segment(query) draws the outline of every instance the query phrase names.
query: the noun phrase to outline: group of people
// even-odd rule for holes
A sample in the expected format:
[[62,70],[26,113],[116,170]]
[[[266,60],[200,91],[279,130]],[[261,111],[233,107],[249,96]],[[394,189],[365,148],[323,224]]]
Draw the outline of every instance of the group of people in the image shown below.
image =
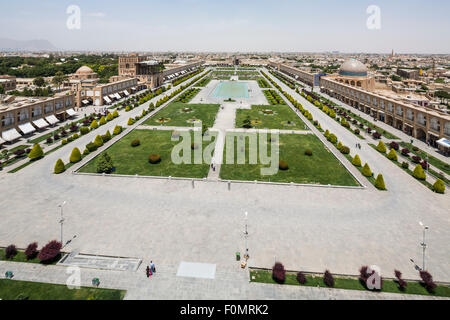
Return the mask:
[[148,265],[147,264],[146,271],[147,278],[151,277],[151,275],[153,275],[156,271],[156,269],[154,264],[151,260],[150,262],[150,266]]
[[215,168],[214,164],[211,163],[210,168],[211,166],[211,168],[215,173],[216,166]]
[[356,149],[357,148],[361,149],[361,144],[360,143],[356,143],[355,147],[356,145]]

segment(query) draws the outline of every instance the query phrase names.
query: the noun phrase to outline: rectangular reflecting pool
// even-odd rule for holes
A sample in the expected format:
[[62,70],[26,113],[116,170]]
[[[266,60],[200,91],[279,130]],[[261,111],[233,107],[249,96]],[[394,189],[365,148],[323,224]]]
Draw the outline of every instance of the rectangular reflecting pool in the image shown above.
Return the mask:
[[249,96],[248,90],[248,86],[246,82],[228,81],[221,81],[217,86],[213,93],[213,96],[217,98],[248,98]]

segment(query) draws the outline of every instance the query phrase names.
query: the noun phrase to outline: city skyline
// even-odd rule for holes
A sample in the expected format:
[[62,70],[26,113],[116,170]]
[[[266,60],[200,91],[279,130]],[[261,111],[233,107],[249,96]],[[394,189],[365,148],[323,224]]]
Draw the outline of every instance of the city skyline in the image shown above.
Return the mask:
[[[90,3],[86,1],[42,1],[38,4],[28,1],[9,4],[16,15],[0,14],[1,19],[8,27],[2,29],[0,37],[21,40],[46,39],[60,51],[144,51],[165,52],[169,51],[212,52],[321,52],[338,51],[342,53],[390,53],[393,48],[395,52],[409,54],[450,54],[450,42],[442,40],[449,37],[450,24],[444,15],[450,5],[442,0],[437,4],[442,10],[437,11],[420,1],[391,3],[387,1],[370,2],[366,1],[347,1],[345,5],[328,1],[317,1],[313,3],[302,3],[290,1],[277,2],[259,1],[229,2],[225,5],[214,1],[192,0],[179,0],[167,2],[157,1],[148,2],[135,0],[122,4],[109,5],[104,0]],[[371,4],[380,7],[380,30],[369,30],[366,24],[370,15],[366,11]],[[67,29],[67,21],[70,16],[66,11],[70,5],[77,5],[81,11],[80,29]]]

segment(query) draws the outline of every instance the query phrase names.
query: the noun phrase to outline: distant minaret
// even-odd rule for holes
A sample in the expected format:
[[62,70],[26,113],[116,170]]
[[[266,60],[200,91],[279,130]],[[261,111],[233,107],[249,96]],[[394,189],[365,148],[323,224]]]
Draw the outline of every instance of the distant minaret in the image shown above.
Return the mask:
[[394,49],[392,49],[391,58],[395,58],[393,57],[395,56]]

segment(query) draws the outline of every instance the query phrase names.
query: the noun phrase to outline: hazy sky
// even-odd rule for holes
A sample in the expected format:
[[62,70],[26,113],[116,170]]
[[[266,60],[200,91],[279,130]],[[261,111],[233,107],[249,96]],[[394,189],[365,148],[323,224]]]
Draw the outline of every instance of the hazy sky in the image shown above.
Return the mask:
[[[60,49],[88,50],[209,51],[325,51],[338,50],[342,52],[389,52],[393,49],[400,53],[450,53],[450,0],[385,0],[381,1],[349,0],[279,0],[275,1],[257,0],[124,0],[120,1],[104,0],[79,1],[51,0],[6,1],[0,0],[0,37],[22,40],[47,39]],[[78,5],[81,10],[81,30],[70,30],[65,26],[69,15],[65,12],[69,5]],[[381,30],[369,30],[365,24],[369,16],[365,11],[369,5],[376,5],[380,8]]]

